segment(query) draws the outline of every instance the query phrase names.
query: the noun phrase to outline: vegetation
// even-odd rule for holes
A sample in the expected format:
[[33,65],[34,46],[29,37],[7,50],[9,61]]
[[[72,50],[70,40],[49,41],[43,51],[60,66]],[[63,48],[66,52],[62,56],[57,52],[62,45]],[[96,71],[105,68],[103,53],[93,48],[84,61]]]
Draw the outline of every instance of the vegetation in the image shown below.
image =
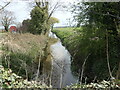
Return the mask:
[[[77,23],[77,27],[58,28],[54,28],[53,32],[62,40],[63,44],[67,47],[70,52],[72,56],[72,70],[79,79],[77,84],[69,86],[67,88],[82,88],[86,89],[87,88],[99,89],[108,88],[106,89],[115,88],[119,88],[120,84],[120,47],[119,49],[120,43],[120,12],[119,8],[120,4],[119,2],[85,2],[81,3],[79,2],[72,7],[73,11],[72,11],[75,15],[74,17]],[[20,26],[19,31],[24,30],[21,32],[27,32],[24,34],[17,33],[13,34],[8,33],[4,34],[4,39],[0,38],[1,40],[0,45],[1,43],[0,52],[0,57],[2,61],[2,65],[0,65],[0,83],[3,88],[10,88],[17,87],[15,88],[32,87],[47,87],[47,85],[52,84],[50,80],[52,76],[48,71],[52,70],[51,69],[51,61],[50,63],[51,58],[50,45],[56,42],[58,40],[48,37],[48,34],[51,26],[53,30],[53,24],[59,22],[58,18],[50,17],[57,6],[58,2],[49,14],[48,6],[48,2],[45,2],[42,0],[42,2],[36,2],[34,7],[30,13],[31,19],[24,20],[21,27]],[[12,18],[5,16],[3,19],[2,23],[4,26],[6,31],[8,31],[9,22]],[[8,2],[5,6],[1,6],[0,11],[6,7],[9,3]],[[44,82],[46,84],[41,86]],[[43,75],[44,71],[46,76]],[[43,74],[42,76],[39,75]],[[42,83],[38,82],[41,81]]]
[[[48,35],[50,28],[53,29],[53,27],[55,23],[59,23],[59,20],[57,18],[53,17],[51,17],[48,13],[48,2],[42,3],[43,2],[39,3],[36,2],[36,5],[32,10],[30,14],[31,15],[31,19],[24,20],[22,23],[22,25],[19,29],[18,31],[21,32],[25,33],[28,32],[33,34],[37,34]],[[42,6],[40,5],[43,4]]]
[[1,22],[7,32],[8,32],[9,27],[12,23],[13,25],[13,23],[15,19],[13,16],[13,13],[9,11],[5,10],[3,11],[2,11],[1,15],[2,19]]
[[[29,81],[34,80],[37,85],[37,81],[41,81],[42,83],[42,80],[48,84],[50,83],[46,82],[49,78],[46,79],[45,80],[43,75],[40,79],[40,75],[44,73],[48,73],[49,70],[50,72],[51,63],[50,59],[51,61],[50,45],[56,42],[58,40],[48,37],[48,33],[51,25],[55,23],[53,19],[49,20],[50,16],[48,16],[48,4],[46,1],[45,3],[41,2],[36,2],[36,5],[31,12],[31,19],[25,20],[23,22],[23,26],[18,29],[19,32],[21,32],[21,29],[25,30],[26,34],[18,34],[20,33],[14,34],[7,33],[3,36],[5,36],[5,38],[3,38],[2,47],[0,48],[2,52],[2,54],[0,51],[0,57],[2,61],[2,65],[3,65],[5,69],[11,69],[15,74],[19,75],[23,78]],[[11,83],[13,83],[17,84],[15,80],[15,82],[11,80],[10,83],[10,85],[8,85],[8,88],[17,87],[19,87],[19,85],[17,86]],[[20,84],[23,85],[23,87],[27,87],[29,85],[24,86],[24,85],[24,81],[20,81],[23,82],[23,83]],[[32,86],[29,87],[34,87],[32,84],[28,84]],[[7,20],[5,23],[9,23]],[[29,32],[33,34],[26,33]],[[46,67],[47,69],[43,68]],[[35,34],[37,35],[32,35]],[[4,75],[3,73],[2,75]],[[50,76],[49,74],[48,76]],[[2,87],[4,87],[3,85]],[[34,86],[36,87],[38,86]],[[43,86],[44,88],[44,85]]]
[[34,81],[29,81],[24,79],[20,76],[19,76],[14,73],[13,73],[11,69],[4,69],[4,67],[0,65],[0,87],[3,88],[48,88],[48,86],[43,83]]
[[[65,29],[66,30],[61,30],[61,31],[56,28],[55,29],[57,30],[53,30],[63,41],[63,43],[68,49],[72,55],[73,56],[72,69],[73,71],[77,72],[78,76],[79,76],[80,82],[84,82],[85,78],[87,78],[87,82],[91,82],[93,80],[101,80],[105,79],[106,80],[110,78],[114,77],[117,79],[119,79],[120,78],[119,65],[120,61],[119,60],[119,42],[120,37],[119,32],[119,10],[117,6],[120,3],[108,3],[110,2],[104,3],[105,2],[97,3],[91,3],[88,2],[84,3],[78,3],[75,7],[73,11],[78,15],[74,16],[77,21],[78,22],[77,27],[80,27],[80,29],[74,29],[71,33],[71,29],[70,31]],[[81,71],[84,71],[84,73],[82,77],[84,79],[81,79]],[[85,66],[84,68],[82,67],[85,62]],[[87,57],[87,61],[86,59]]]
[[76,84],[66,87],[69,88],[76,88],[87,89],[91,90],[96,89],[100,90],[98,89],[102,90],[100,89],[105,90],[114,89],[115,90],[119,89],[119,86],[117,85],[119,81],[115,82],[117,81],[107,81],[103,80],[103,81],[95,83],[93,83],[93,82],[88,84],[84,84],[80,85],[81,84]]
[[2,47],[3,47],[2,49],[4,53],[3,52],[2,61],[2,65],[6,68],[11,68],[15,74],[16,73],[18,75],[22,76],[22,77],[27,79],[30,80],[36,77],[32,77],[35,75],[38,68],[38,63],[40,59],[41,68],[40,66],[39,70],[40,68],[40,73],[42,73],[43,63],[45,63],[47,59],[48,61],[49,59],[49,63],[51,59],[50,57],[50,55],[51,57],[49,48],[51,44],[55,42],[57,40],[52,39],[52,42],[48,42],[47,38],[46,37],[42,35],[40,36],[29,34],[25,33],[27,34],[8,34],[7,33],[6,38],[2,44],[3,44]]
[[[84,39],[82,34],[84,34],[84,31],[81,31],[84,30],[84,29],[81,28],[81,29],[80,28],[78,30],[73,28],[73,30],[71,29],[70,31],[69,28],[66,28],[63,30],[63,28],[61,29],[61,28],[54,28],[53,32],[56,34],[62,41],[65,47],[67,47],[67,48],[72,55],[72,59],[73,59],[72,66],[71,68],[73,72],[76,73],[77,76],[79,76],[79,79],[81,77],[81,72],[79,72],[78,70],[82,70],[80,69],[80,65],[82,67],[82,65],[83,65],[84,61],[86,59],[87,56],[84,56],[84,55],[87,52],[87,50],[91,50],[91,52],[97,48],[97,45],[94,45],[95,44],[95,40],[98,39],[96,38],[95,39],[93,38],[94,41],[94,44],[90,45],[91,43],[87,40],[86,43],[85,42],[83,43],[82,38],[84,40]],[[81,84],[75,84],[76,85],[68,86],[69,88],[88,88],[89,89],[89,88],[92,88],[93,89],[93,88],[96,88],[96,89],[103,89],[106,88],[107,89],[107,88],[116,87],[116,86],[114,86],[114,84],[112,84],[110,85],[110,83],[115,83],[115,82],[111,82],[111,80],[110,81],[105,81],[108,80],[109,77],[110,77],[109,73],[108,73],[107,62],[105,61],[103,62],[103,61],[94,62],[95,61],[94,58],[96,59],[96,57],[98,57],[98,58],[104,58],[98,55],[98,56],[95,55],[94,57],[92,58],[91,54],[92,55],[91,53],[89,55],[86,61],[85,66],[84,68],[85,70],[84,70],[84,73],[82,77],[83,79],[84,84],[81,85]],[[117,71],[117,69],[115,70],[115,67],[114,67],[114,70],[112,71],[112,74],[114,77],[116,77],[116,71]],[[117,67],[120,67],[118,66],[118,63],[115,62],[115,61],[114,62],[112,61],[112,65],[117,65]],[[93,75],[90,74],[90,73],[88,73],[90,71],[89,69],[90,69],[90,67],[92,68],[92,70],[91,73],[94,73]],[[116,83],[119,85],[120,83],[119,80],[116,80]],[[78,47],[77,49],[76,46],[79,44],[80,44],[81,46]],[[94,61],[91,61],[91,63],[89,62],[90,59],[93,59]],[[85,83],[90,83],[86,85]],[[92,81],[90,79],[93,78]],[[81,60],[83,59],[83,61],[80,61]],[[100,47],[101,45],[98,45]],[[83,50],[86,49],[86,51]],[[85,76],[88,75],[88,77]],[[82,64],[79,63],[81,62]],[[66,29],[68,29],[67,31]],[[99,50],[100,48],[98,48]],[[95,52],[97,54],[97,52]],[[103,80],[102,82],[101,80]],[[95,82],[97,82],[96,84]],[[78,59],[79,59],[79,62]],[[91,66],[88,66],[91,65]],[[95,76],[92,76],[95,75]],[[79,33],[79,32],[81,32]],[[80,33],[82,33],[80,34]],[[76,52],[78,52],[76,53]],[[78,56],[76,57],[76,56]],[[97,56],[95,57],[95,56]],[[82,68],[82,69],[84,69]],[[88,70],[86,71],[86,70]],[[96,43],[97,43],[97,42]],[[83,44],[83,45],[82,44]],[[99,53],[100,53],[100,52]],[[119,61],[118,61],[119,62]],[[93,65],[93,66],[92,66]],[[112,67],[112,66],[111,66]],[[97,68],[96,67],[97,67]],[[90,76],[90,77],[89,77]],[[85,85],[84,84],[85,84]],[[118,87],[118,86],[117,87]]]
[[[77,16],[76,16],[78,24],[77,26],[80,26],[82,22],[83,26],[83,32],[82,37],[79,42],[80,42],[77,47],[79,47],[79,48],[83,46],[84,47],[84,51],[81,53],[77,52],[75,53],[79,53],[77,56],[80,55],[84,56],[84,59],[89,53],[91,54],[88,59],[87,61],[85,73],[85,78],[87,75],[87,77],[91,76],[96,77],[97,75],[98,79],[105,79],[114,77],[116,77],[117,74],[115,73],[119,71],[119,63],[120,63],[119,59],[119,55],[118,53],[120,52],[119,49],[120,40],[119,33],[118,33],[120,28],[119,28],[120,12],[118,7],[120,4],[119,2],[99,2],[101,3],[95,2],[87,2],[85,3],[79,3],[75,6],[78,8],[74,11],[77,12],[78,10]],[[81,61],[80,59],[76,59],[77,61]],[[81,37],[79,34],[78,38],[80,38]],[[116,79],[120,78],[120,76],[116,78]],[[79,11],[82,10],[82,12]],[[84,60],[83,58],[82,60]]]
[[[48,33],[49,28],[49,24],[47,24],[48,15],[47,6],[47,4],[45,7],[41,7],[35,6],[33,10],[31,12],[31,24],[30,28],[31,26],[31,31],[30,32],[34,34],[42,34],[40,33],[45,34],[46,34],[47,31]],[[38,20],[38,18],[39,18],[39,19]]]
[[50,17],[49,21],[48,21],[51,26],[52,31],[53,29],[53,27],[55,23],[59,23],[59,20],[58,19],[54,17]]
[[[23,79],[22,77],[17,75],[14,73],[13,73],[11,69],[5,69],[1,64],[0,66],[0,78],[1,76],[0,81],[0,87],[5,88],[51,88],[53,87],[48,87],[45,83],[41,82],[33,81],[28,81],[27,79]],[[107,89],[114,88],[118,88],[120,87],[116,84],[118,83],[107,81],[103,81],[98,84],[99,83],[93,83],[85,85],[80,86],[79,84],[75,84],[75,85],[68,86],[65,88],[63,89],[74,88],[78,88],[89,89],[93,90],[91,89]]]

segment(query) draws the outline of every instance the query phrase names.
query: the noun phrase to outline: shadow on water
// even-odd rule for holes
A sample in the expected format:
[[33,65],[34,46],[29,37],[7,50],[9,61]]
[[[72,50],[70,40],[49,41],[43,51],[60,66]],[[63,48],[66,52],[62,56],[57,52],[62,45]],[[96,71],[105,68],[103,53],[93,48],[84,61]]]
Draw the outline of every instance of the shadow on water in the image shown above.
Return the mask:
[[[67,86],[68,85],[75,84],[77,81],[76,77],[74,76],[73,75],[70,68],[71,66],[71,56],[67,49],[63,46],[59,38],[58,42],[52,45],[51,46],[51,53],[53,58],[52,61],[52,85],[54,88],[58,88]],[[57,36],[51,32],[50,32],[49,36],[53,38],[57,38]]]

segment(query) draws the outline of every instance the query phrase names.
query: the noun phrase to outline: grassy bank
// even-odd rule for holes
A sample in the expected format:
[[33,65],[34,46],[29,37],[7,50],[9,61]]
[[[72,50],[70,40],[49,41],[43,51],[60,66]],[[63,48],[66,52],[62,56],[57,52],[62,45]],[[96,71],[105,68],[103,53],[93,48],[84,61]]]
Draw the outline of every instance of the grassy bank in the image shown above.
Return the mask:
[[[83,82],[91,82],[93,80],[97,81],[98,80],[106,80],[110,79],[110,76],[108,70],[108,65],[106,59],[106,44],[105,35],[105,31],[104,29],[102,33],[97,33],[101,31],[94,29],[92,29],[86,30],[86,27],[81,27],[83,28],[78,28],[74,29],[68,28],[62,29],[64,28],[54,28],[53,32],[60,38],[64,46],[66,46],[70,53],[71,53],[73,61],[72,64],[72,71],[77,73],[76,74],[80,77],[81,76],[80,74],[82,70],[83,65],[84,61],[85,63],[84,69]],[[110,54],[110,65],[112,72],[113,77],[116,77],[117,74],[116,73],[118,69],[119,62],[118,58],[113,58],[115,57],[114,55],[116,54]],[[113,38],[113,37],[109,37],[111,41]],[[108,51],[111,52],[112,52],[112,48]],[[115,46],[116,52],[114,53],[117,53],[117,50]],[[86,58],[88,60],[85,62]],[[84,79],[87,78],[87,80]],[[112,45],[111,43],[110,45]]]
[[[40,76],[41,74],[46,73],[46,75],[50,72],[51,68],[51,55],[50,46],[56,42],[57,42],[57,39],[52,38],[48,37],[45,35],[35,35],[28,33],[23,34],[15,33],[17,34],[7,33],[0,33],[0,54],[0,59],[2,63],[1,64],[3,65],[0,65],[0,83],[2,88],[48,88],[46,84],[49,84],[45,82],[48,80],[41,77]],[[43,79],[44,79],[44,81],[40,80]],[[2,75],[1,73],[2,71]]]
[[[72,41],[75,35],[77,35],[77,30],[78,32],[80,28],[67,27],[65,28],[54,28],[52,32],[54,33],[60,38],[64,45],[65,46],[67,47],[71,45],[70,44]],[[69,40],[70,40],[70,41],[69,42]],[[68,49],[69,49],[69,48],[68,47]]]
[[[40,70],[39,74],[42,73],[43,64],[47,63],[50,68],[51,59],[50,46],[50,45],[55,42],[57,41],[51,38],[49,38],[43,35],[35,35],[27,33],[25,34],[12,34],[8,33],[5,35],[4,42],[2,42],[2,49],[3,53],[1,59],[2,57],[2,64],[5,68],[9,68],[13,70],[12,71],[18,75],[19,75],[26,79],[30,80],[34,78],[36,76],[34,76],[37,72],[38,68],[38,64],[40,66],[39,69]],[[40,65],[39,63],[40,61]],[[50,42],[51,41],[53,42]]]
[[[73,50],[74,53],[73,47],[75,47],[73,45],[77,44],[74,42],[78,40],[77,39],[76,37],[80,35],[77,33],[81,31],[81,28],[70,27],[66,27],[64,28],[54,28],[52,32],[56,34],[61,40],[64,46],[67,47],[68,50],[71,51]],[[71,52],[70,52],[71,54],[73,53]]]
[[[44,82],[35,80],[33,78],[36,73],[38,69],[39,62],[40,60],[40,67],[39,69],[41,74],[43,70],[41,69],[44,67],[48,67],[46,71],[48,72],[50,68],[50,61],[51,59],[50,48],[49,46],[57,41],[56,39],[46,37],[46,36],[35,35],[27,33],[28,34],[4,34],[4,42],[0,43],[2,44],[2,49],[1,47],[2,53],[2,65],[4,66],[0,66],[0,71],[1,69],[2,74],[0,74],[2,78],[0,78],[0,82],[3,88],[50,88]],[[87,89],[92,88],[109,88],[111,87],[110,84],[116,87],[118,87],[112,84],[115,82],[110,82],[104,81],[101,83],[100,81],[100,84],[94,83],[93,83],[86,85],[80,85],[78,84],[69,86],[66,88],[64,89],[73,88],[83,88]],[[64,37],[63,41],[66,40],[66,42],[69,42],[69,44],[73,41],[74,35],[77,35],[76,31],[72,30],[70,32],[69,31],[62,31],[62,36],[63,34],[68,36],[66,37]],[[70,37],[69,40],[67,37]],[[69,32],[69,34],[67,34],[68,32]],[[67,45],[69,46],[68,43]],[[72,43],[71,46],[73,45]],[[67,32],[65,33],[63,32]],[[71,37],[72,35],[73,37]]]

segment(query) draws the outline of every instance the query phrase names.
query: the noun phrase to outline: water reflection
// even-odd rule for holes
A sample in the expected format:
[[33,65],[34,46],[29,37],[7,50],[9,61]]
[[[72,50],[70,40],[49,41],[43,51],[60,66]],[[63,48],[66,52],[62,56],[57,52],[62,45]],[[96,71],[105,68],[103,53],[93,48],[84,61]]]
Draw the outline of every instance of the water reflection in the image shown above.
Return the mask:
[[[53,87],[57,88],[62,87],[66,87],[64,86],[71,85],[72,83],[76,83],[77,80],[75,78],[72,74],[71,71],[70,66],[71,68],[71,57],[68,51],[67,50],[62,44],[60,40],[58,40],[58,42],[52,45],[51,46],[51,50],[53,58],[52,63],[52,67],[53,65],[52,70],[52,83]],[[50,36],[56,38],[57,38],[55,34],[51,33],[50,32]]]

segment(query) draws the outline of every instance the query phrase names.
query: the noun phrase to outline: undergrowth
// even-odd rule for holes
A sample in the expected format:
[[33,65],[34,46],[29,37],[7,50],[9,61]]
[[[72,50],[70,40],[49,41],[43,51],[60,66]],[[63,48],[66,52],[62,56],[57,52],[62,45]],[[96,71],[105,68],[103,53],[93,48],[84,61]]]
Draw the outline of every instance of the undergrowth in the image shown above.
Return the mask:
[[[27,79],[30,80],[36,77],[34,75],[36,74],[38,67],[38,63],[40,59],[40,73],[42,73],[43,64],[46,62],[47,59],[50,63],[51,58],[50,57],[51,56],[49,47],[51,46],[49,45],[53,43],[57,40],[52,40],[52,42],[48,42],[50,41],[48,40],[52,38],[49,38],[43,35],[35,35],[27,33],[25,34],[7,34],[5,38],[3,43],[2,44],[2,49],[4,53],[3,52],[2,59],[2,64],[5,68],[9,68],[13,70],[13,72],[17,74],[18,75],[22,76],[22,77]],[[49,57],[49,60],[48,58]]]

